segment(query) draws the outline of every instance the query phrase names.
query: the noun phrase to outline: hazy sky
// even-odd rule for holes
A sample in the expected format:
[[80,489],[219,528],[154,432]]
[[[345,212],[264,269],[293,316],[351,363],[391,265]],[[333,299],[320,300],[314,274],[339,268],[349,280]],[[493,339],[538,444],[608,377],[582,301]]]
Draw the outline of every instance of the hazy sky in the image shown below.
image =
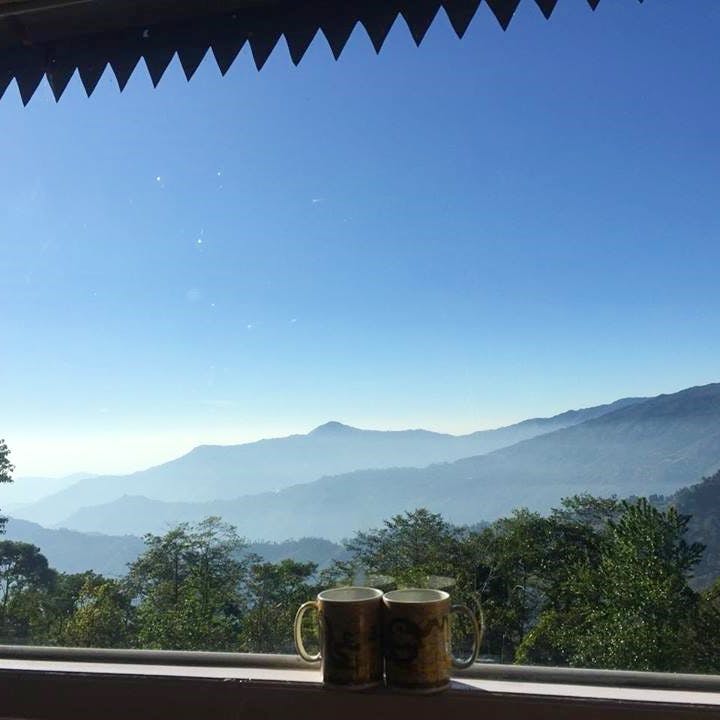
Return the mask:
[[0,103],[0,220],[2,340],[0,355],[0,432],[12,449],[18,475],[131,471],[171,458],[202,442],[228,443],[307,430],[330,419],[373,428],[423,427],[458,433],[638,394],[657,394],[719,379],[720,137],[720,3],[710,0],[693,3],[605,0],[593,14],[583,2],[561,2],[549,23],[532,2],[524,2],[506,34],[482,5],[464,40],[458,41],[442,13],[418,50],[400,18],[378,57],[359,26],[337,64],[320,35],[298,69],[292,66],[283,41],[259,74],[245,50],[224,79],[209,56],[188,85],[176,60],[155,91],[142,65],[121,95],[109,70],[89,101],[76,77],[57,106],[44,85],[26,109],[12,86]]

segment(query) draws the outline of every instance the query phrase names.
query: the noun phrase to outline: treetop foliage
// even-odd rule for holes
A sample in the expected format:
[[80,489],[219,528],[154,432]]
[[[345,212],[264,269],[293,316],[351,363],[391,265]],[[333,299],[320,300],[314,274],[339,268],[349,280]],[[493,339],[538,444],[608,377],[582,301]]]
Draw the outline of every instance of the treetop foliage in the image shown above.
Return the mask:
[[[462,528],[447,522],[441,515],[420,508],[390,517],[380,528],[357,533],[345,543],[346,555],[319,574],[316,563],[287,560],[271,563],[250,552],[236,528],[213,516],[195,524],[183,523],[160,535],[145,535],[145,549],[119,581],[90,572],[70,575],[54,571],[37,546],[20,542],[0,541],[0,642],[66,645],[293,653],[292,626],[296,608],[324,587],[363,583],[389,589],[400,587],[436,587],[450,591],[454,601],[473,607],[483,630],[482,654],[496,661],[646,670],[720,672],[720,579],[703,592],[691,583],[706,549],[690,536],[691,516],[674,504],[641,498],[631,501],[581,495],[568,498],[546,516],[520,509],[490,524]],[[6,482],[12,470],[4,443],[0,445],[0,473]],[[704,493],[720,491],[720,475],[709,479]],[[463,628],[453,629],[453,643],[464,641]]]
[[[10,451],[4,439],[0,439],[0,483],[13,482],[12,474],[14,470],[14,467],[9,458]],[[7,521],[7,518],[0,515],[0,533],[4,532],[4,527]]]

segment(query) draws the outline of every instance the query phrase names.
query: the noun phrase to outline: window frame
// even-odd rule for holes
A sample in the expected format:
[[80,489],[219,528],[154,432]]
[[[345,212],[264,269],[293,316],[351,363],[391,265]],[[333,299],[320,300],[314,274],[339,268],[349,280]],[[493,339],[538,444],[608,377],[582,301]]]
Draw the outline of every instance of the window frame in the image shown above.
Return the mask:
[[451,690],[435,696],[422,696],[381,690],[359,693],[323,690],[318,669],[293,656],[232,653],[95,649],[1,646],[0,655],[0,718],[31,720],[78,720],[101,718],[112,720],[134,716],[179,720],[202,717],[333,718],[409,716],[436,720],[439,712],[458,717],[473,713],[500,720],[520,718],[531,720],[582,718],[586,720],[617,720],[652,716],[670,720],[718,717],[720,713],[720,676],[492,665],[478,664],[468,670],[457,672]]

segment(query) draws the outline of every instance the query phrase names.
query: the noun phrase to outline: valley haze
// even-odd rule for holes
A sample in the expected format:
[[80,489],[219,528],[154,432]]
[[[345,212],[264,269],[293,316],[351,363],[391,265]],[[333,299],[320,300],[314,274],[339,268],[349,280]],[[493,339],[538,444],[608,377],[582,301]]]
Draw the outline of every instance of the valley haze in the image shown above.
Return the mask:
[[720,468],[720,384],[710,384],[652,398],[627,398],[605,405],[526,421],[502,428],[457,436],[420,430],[390,431],[362,430],[331,421],[308,433],[233,446],[201,446],[175,460],[131,475],[90,477],[16,510],[13,516],[46,526],[119,535],[161,532],[178,521],[195,521],[209,515],[220,515],[250,540],[283,540],[294,537],[318,536],[336,541],[373,526],[396,513],[422,506],[443,514],[451,522],[468,523],[493,519],[522,506],[545,512],[564,496],[586,491],[598,495],[669,494]]

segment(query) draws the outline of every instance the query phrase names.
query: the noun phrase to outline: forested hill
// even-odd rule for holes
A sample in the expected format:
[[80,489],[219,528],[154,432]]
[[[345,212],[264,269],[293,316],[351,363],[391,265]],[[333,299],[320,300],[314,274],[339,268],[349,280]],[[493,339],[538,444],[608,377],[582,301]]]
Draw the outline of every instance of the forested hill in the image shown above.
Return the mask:
[[[54,569],[67,573],[80,573],[90,570],[108,577],[123,577],[127,572],[128,564],[133,562],[145,549],[145,543],[141,538],[133,535],[115,536],[98,533],[86,533],[63,529],[48,529],[31,522],[10,518],[6,526],[6,532],[0,539],[29,543],[39,547]],[[344,557],[344,548],[323,538],[308,537],[294,540],[287,540],[280,542],[255,542],[248,545],[245,552],[257,554],[266,562],[278,562],[289,559],[299,562],[315,562],[321,570],[334,560]]]
[[681,513],[693,516],[689,525],[689,540],[703,543],[707,548],[695,572],[697,584],[701,586],[708,585],[720,576],[720,470],[710,477],[704,478],[700,483],[682,489],[666,500],[654,498],[654,505],[674,505]]
[[[128,564],[135,560],[145,547],[141,538],[132,535],[114,536],[97,533],[89,534],[76,531],[46,529],[34,523],[10,518],[4,539],[32,543],[40,548],[53,567],[63,572],[76,573],[91,569],[106,576],[119,577],[126,573]],[[701,542],[708,546],[695,572],[695,583],[701,587],[707,586],[720,576],[720,471],[668,497],[656,496],[651,498],[654,506],[664,509],[673,504],[681,513],[692,516],[689,527],[689,540]],[[253,542],[248,548],[247,552],[253,552],[270,563],[290,559],[300,562],[315,562],[322,570],[334,560],[343,558],[345,554],[342,546],[321,538],[307,537],[297,540],[286,540],[282,542]]]
[[[110,502],[124,495],[138,495],[167,502],[204,502],[275,490],[329,476],[366,468],[420,467],[486,453],[538,435],[573,425],[640,401],[636,398],[626,398],[606,405],[568,411],[550,418],[531,419],[506,427],[457,436],[421,430],[383,431],[358,429],[336,422],[325,423],[306,434],[229,446],[202,445],[183,456],[158,466],[128,475],[95,477],[77,482],[36,502],[17,509],[15,515],[48,526],[58,523],[80,508]],[[24,479],[18,478],[16,484],[19,491]]]
[[85,533],[64,529],[49,529],[28,521],[17,519],[10,517],[7,523],[4,534],[0,539],[29,543],[38,547],[47,558],[51,566],[62,572],[71,573],[80,573],[89,570],[111,577],[122,577],[127,571],[127,565],[138,557],[144,548],[144,542],[140,537],[129,535],[116,536],[97,533]]
[[140,497],[127,497],[105,505],[87,508],[68,517],[62,525],[86,531],[110,531],[114,533],[157,531],[176,521],[192,521],[208,515],[219,515],[238,526],[246,536],[278,539],[316,535],[338,540],[364,528],[376,526],[387,516],[419,506],[442,513],[449,521],[462,524],[495,519],[521,506],[544,512],[557,505],[563,497],[585,492],[600,496],[666,495],[720,469],[720,384],[712,384],[635,403],[571,427],[545,434],[488,454],[420,469],[406,468],[358,471],[288,488],[279,492],[241,497],[235,500],[212,503],[163,503]]

